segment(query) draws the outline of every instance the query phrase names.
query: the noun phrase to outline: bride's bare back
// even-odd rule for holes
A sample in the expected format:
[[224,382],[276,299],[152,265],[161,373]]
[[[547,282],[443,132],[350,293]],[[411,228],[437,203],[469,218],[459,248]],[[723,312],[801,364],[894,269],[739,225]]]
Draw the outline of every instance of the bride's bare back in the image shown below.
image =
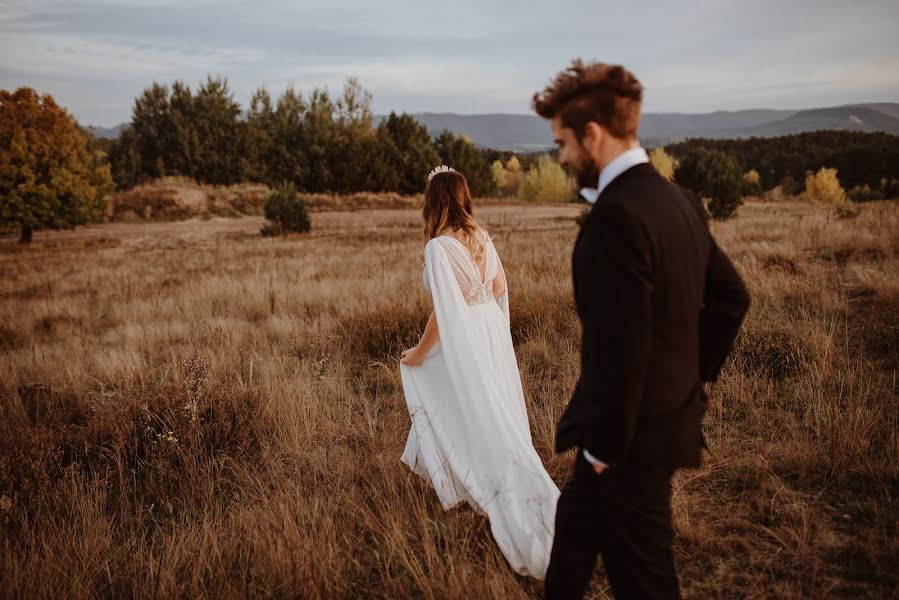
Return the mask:
[[439,237],[449,238],[458,243],[451,243],[447,248],[456,278],[463,295],[468,303],[477,303],[502,296],[506,290],[506,280],[501,261],[489,235],[485,229],[479,227],[477,239],[482,249],[480,262],[476,263],[474,258],[456,231]]

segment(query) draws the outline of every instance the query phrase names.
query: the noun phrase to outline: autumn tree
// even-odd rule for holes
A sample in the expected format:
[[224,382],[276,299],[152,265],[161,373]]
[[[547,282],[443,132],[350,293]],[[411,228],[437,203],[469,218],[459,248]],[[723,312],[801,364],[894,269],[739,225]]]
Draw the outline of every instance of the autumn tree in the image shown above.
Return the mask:
[[518,193],[521,198],[530,202],[565,202],[574,199],[576,188],[575,181],[564,170],[557,161],[552,159],[548,156],[542,156],[538,162],[525,173],[521,180]]
[[847,196],[838,178],[836,169],[823,167],[815,173],[807,173],[805,184],[806,189],[803,195],[805,199],[835,206],[839,206],[847,201]]
[[491,173],[493,178],[496,191],[500,196],[512,196],[518,192],[523,173],[521,164],[517,156],[513,154],[504,164],[500,159],[495,159],[491,166]]
[[651,163],[660,174],[670,180],[674,180],[674,173],[677,162],[671,155],[667,153],[664,147],[659,147],[652,149],[649,153],[649,158]]
[[743,194],[750,196],[757,196],[761,194],[762,190],[760,181],[761,181],[760,175],[756,169],[751,169],[743,174]]
[[12,93],[0,89],[0,223],[21,227],[20,243],[30,243],[33,230],[68,228],[101,218],[104,212],[104,196],[113,188],[109,167],[88,150],[88,138],[71,116],[48,95],[39,96],[33,89],[23,87]]

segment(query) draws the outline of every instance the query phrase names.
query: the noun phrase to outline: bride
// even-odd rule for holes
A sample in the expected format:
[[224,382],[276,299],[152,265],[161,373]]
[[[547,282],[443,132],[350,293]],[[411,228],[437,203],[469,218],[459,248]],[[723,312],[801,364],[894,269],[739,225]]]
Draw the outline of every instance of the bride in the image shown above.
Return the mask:
[[405,397],[412,422],[402,461],[433,486],[445,510],[465,501],[489,518],[491,530],[502,553],[516,572],[542,579],[545,574],[552,544],[558,488],[546,472],[533,446],[509,325],[508,292],[504,270],[489,234],[475,222],[469,189],[463,174],[443,165],[429,173],[423,214],[425,224],[424,285],[431,295],[434,306],[418,345],[402,353],[400,368]]

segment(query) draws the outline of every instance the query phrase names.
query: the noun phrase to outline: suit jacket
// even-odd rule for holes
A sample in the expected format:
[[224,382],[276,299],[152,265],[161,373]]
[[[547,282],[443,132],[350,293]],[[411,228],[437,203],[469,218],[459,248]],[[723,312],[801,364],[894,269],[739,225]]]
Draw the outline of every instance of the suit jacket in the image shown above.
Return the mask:
[[572,267],[576,308],[582,324],[581,374],[575,392],[557,428],[556,450],[560,452],[577,445],[611,466],[624,465],[679,467],[699,466],[702,445],[701,423],[707,404],[702,382],[715,381],[751,302],[743,282],[730,261],[713,240],[700,198],[664,178],[649,164],[639,164],[623,172],[605,188],[584,221],[573,251]]

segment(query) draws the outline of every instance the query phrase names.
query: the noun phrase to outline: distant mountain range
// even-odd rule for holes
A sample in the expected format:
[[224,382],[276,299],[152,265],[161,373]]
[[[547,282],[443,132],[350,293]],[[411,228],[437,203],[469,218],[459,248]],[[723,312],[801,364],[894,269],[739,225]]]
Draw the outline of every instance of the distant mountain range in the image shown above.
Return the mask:
[[117,139],[123,129],[128,126],[129,123],[122,123],[112,127],[103,127],[90,125],[85,128],[96,138]]
[[[775,110],[765,109],[734,111],[722,111],[700,114],[672,113],[646,113],[641,118],[640,139],[646,147],[668,144],[692,137],[723,138],[772,137],[819,130],[834,129],[870,132],[876,131],[899,135],[899,103],[867,103],[825,108],[798,110]],[[413,117],[425,126],[433,137],[446,128],[456,134],[465,134],[479,146],[523,152],[538,151],[552,146],[549,124],[534,114],[484,114],[468,115],[452,113],[416,113]],[[111,128],[89,127],[96,137],[116,138],[126,123]],[[375,116],[376,124],[387,117]]]

